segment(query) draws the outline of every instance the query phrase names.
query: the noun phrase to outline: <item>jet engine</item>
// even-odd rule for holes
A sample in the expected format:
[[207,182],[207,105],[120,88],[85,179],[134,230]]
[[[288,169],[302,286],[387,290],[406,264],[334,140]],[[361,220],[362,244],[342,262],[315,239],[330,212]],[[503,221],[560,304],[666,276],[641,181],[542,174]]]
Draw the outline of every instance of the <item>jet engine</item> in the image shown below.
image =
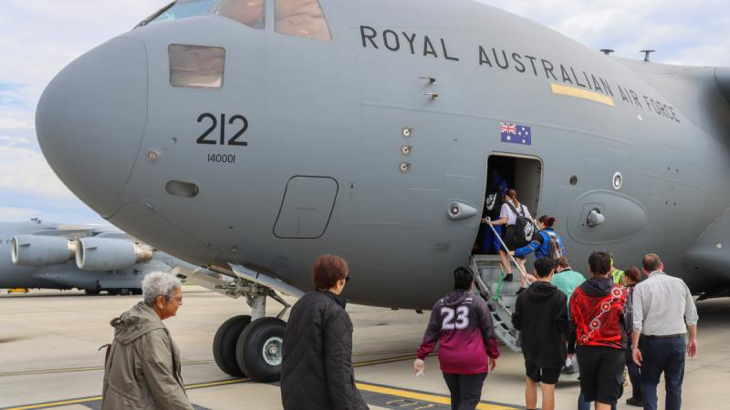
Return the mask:
[[11,257],[14,264],[21,266],[35,266],[37,267],[63,263],[68,261],[73,258],[76,250],[76,244],[64,237],[39,235],[18,235],[13,238],[11,242]]
[[128,240],[92,237],[82,238],[77,241],[76,254],[76,262],[79,269],[91,271],[104,271],[126,269],[140,262],[146,262],[152,259],[153,252],[150,248],[140,245]]

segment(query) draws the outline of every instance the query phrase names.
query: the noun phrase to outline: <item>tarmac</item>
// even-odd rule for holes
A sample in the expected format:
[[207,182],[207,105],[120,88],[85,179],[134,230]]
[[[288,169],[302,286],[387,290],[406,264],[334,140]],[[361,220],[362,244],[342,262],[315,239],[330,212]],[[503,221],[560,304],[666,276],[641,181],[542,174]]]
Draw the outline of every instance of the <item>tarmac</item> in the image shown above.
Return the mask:
[[[85,296],[81,292],[36,291],[25,294],[0,294],[0,409],[100,409],[104,354],[98,347],[111,342],[113,334],[109,321],[139,301],[140,296]],[[431,312],[400,311],[349,304],[347,309],[354,323],[354,348],[355,376],[364,397],[372,409],[449,409],[448,390],[442,378],[436,357],[428,357],[425,377],[418,379],[412,374],[412,362]],[[197,409],[282,409],[278,384],[259,384],[246,379],[233,379],[218,369],[213,360],[211,347],[214,335],[219,325],[232,316],[251,312],[243,299],[235,300],[195,286],[184,286],[184,302],[177,316],[164,321],[181,350],[184,376],[189,396]],[[730,298],[699,302],[699,356],[687,360],[683,393],[683,407],[687,409],[710,409],[727,408],[730,398],[730,326]],[[502,355],[495,371],[487,376],[479,409],[507,409],[524,408],[524,363],[521,355],[501,346]],[[564,380],[556,388],[556,409],[575,409],[579,389],[577,380]],[[626,387],[618,409],[635,409],[623,403],[630,395],[631,387]],[[269,300],[267,314],[276,316],[281,306]],[[663,409],[663,397],[658,405]]]

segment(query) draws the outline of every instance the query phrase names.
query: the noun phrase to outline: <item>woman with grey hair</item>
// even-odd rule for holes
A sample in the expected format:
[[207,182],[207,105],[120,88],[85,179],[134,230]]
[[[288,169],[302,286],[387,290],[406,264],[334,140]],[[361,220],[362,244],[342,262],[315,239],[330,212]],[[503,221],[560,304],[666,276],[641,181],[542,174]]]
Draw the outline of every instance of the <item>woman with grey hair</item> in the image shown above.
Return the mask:
[[162,321],[176,315],[178,309],[182,304],[182,295],[181,282],[176,278],[164,272],[153,272],[144,277],[142,284],[143,300],[119,317],[112,320],[111,324],[115,331],[114,340],[108,353],[105,365],[102,406],[102,410],[129,409],[181,409],[192,410],[193,408],[184,390],[179,351]]

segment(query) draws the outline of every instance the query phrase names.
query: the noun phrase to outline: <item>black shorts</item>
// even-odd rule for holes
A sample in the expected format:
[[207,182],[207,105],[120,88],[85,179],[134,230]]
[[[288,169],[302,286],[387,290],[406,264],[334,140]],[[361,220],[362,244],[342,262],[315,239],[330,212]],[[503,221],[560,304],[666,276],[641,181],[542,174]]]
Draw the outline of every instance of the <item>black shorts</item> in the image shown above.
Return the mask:
[[557,384],[561,370],[560,368],[554,369],[542,368],[537,365],[533,363],[525,362],[526,374],[532,381],[536,382],[541,382],[547,384]]
[[515,238],[518,234],[518,230],[519,228],[515,225],[507,225],[504,231],[503,240],[505,244],[509,250],[514,250],[520,248],[528,244],[522,237],[522,240],[516,239]]
[[623,392],[623,371],[625,364],[625,350],[599,346],[578,346],[576,351],[580,373],[580,384],[581,390],[587,402],[597,401],[606,404],[616,404]]

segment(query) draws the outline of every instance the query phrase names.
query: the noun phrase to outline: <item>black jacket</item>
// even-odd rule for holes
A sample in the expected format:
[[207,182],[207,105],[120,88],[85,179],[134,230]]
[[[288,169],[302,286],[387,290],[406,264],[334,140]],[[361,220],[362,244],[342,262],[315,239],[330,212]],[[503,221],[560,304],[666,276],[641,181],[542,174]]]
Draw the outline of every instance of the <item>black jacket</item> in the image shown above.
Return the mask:
[[538,281],[534,283],[525,291],[518,296],[512,320],[514,327],[520,332],[522,351],[526,361],[541,367],[551,369],[561,369],[567,356],[566,347],[566,338],[568,330],[567,301],[567,296],[552,284]]
[[284,333],[282,371],[281,376],[281,393],[284,409],[321,410],[335,409],[350,410],[369,409],[355,385],[352,363],[352,323],[345,309],[346,302],[343,298],[326,291],[310,291],[297,301],[293,307]]

